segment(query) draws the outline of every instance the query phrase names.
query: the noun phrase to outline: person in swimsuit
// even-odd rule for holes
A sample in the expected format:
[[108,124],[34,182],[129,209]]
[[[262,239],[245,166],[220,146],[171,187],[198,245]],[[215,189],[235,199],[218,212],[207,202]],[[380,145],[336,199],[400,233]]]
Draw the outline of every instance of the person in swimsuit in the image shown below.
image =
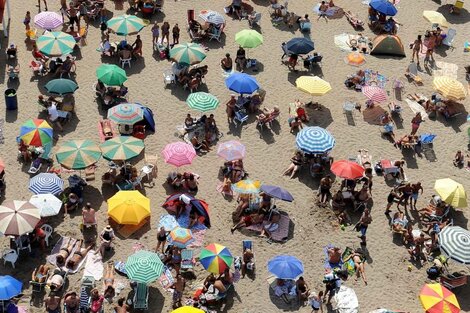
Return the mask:
[[423,47],[422,36],[420,35],[419,34],[417,38],[414,42],[412,46],[413,51],[412,56],[412,62],[414,62],[414,57],[416,56],[418,67],[419,65],[419,53],[423,53]]
[[157,234],[157,245],[155,251],[157,253],[161,245],[162,249],[161,248],[162,253],[164,253],[167,237],[168,233],[165,229],[164,227],[160,227],[160,229],[158,233]]
[[265,215],[263,214],[254,213],[243,217],[240,222],[236,223],[231,229],[231,231],[233,234],[235,230],[239,228],[248,226],[253,225],[260,224],[263,222]]
[[173,266],[178,277],[180,270],[182,258],[181,255],[181,249],[177,247],[174,247],[172,251],[171,258],[170,262]]
[[162,26],[161,29],[162,35],[161,44],[165,44],[164,43],[166,37],[167,43],[167,45],[170,45],[169,37],[170,31],[170,25],[169,23],[165,21]]
[[46,284],[50,289],[52,291],[56,291],[61,289],[64,284],[65,279],[64,281],[65,272],[62,271],[58,268],[57,267],[54,271],[54,273],[47,279]]
[[224,71],[226,71],[231,72],[233,67],[233,63],[232,58],[231,58],[229,53],[227,53],[223,59],[221,61],[221,66]]
[[410,183],[408,183],[403,186],[397,189],[402,194],[397,205],[398,208],[402,203],[404,204],[404,208],[406,211],[407,207],[408,201],[412,194],[412,188]]
[[[397,198],[398,200],[399,198],[399,196],[397,192],[396,188],[392,188],[388,196],[387,197],[387,204],[386,209],[384,213],[388,216],[391,211],[390,209],[393,204]],[[399,211],[401,212],[400,208]]]
[[64,299],[64,304],[66,308],[66,312],[69,313],[77,313],[79,312],[79,308],[80,300],[75,291],[74,291],[66,293]]
[[160,28],[156,20],[155,22],[152,28],[151,28],[153,40],[153,44],[156,45],[158,42],[160,34]]
[[330,176],[331,175],[326,175],[325,177],[321,179],[320,184],[320,203],[326,204],[331,194],[330,190],[333,182]]
[[100,248],[99,250],[102,256],[104,256],[106,249],[110,248],[111,246],[111,244],[115,237],[114,232],[111,226],[109,225],[107,225],[100,234],[101,243]]
[[239,194],[237,201],[238,203],[237,208],[236,206],[234,217],[235,221],[239,221],[241,217],[245,212],[246,209],[250,207],[249,206],[251,195],[247,194]]
[[97,225],[96,216],[95,217],[96,211],[91,207],[91,203],[88,202],[84,207],[82,210],[82,220],[83,226],[87,228],[92,227],[96,228]]
[[46,281],[48,275],[49,269],[48,265],[40,265],[39,268],[35,268],[35,269],[32,273],[31,280],[35,282],[42,283]]
[[347,258],[343,260],[345,264],[349,259],[352,259],[355,265],[356,275],[356,279],[355,277],[356,282],[359,277],[359,275],[367,286],[367,282],[366,278],[364,265],[365,261],[364,257],[360,251],[356,250],[354,253],[350,254]]
[[104,288],[104,298],[106,299],[113,300],[111,299],[115,296],[114,279],[114,266],[112,262],[108,262],[105,273],[103,282]]
[[291,180],[294,176],[299,170],[303,162],[302,161],[302,153],[299,151],[297,151],[291,159],[291,163],[289,167],[284,171],[283,175],[290,175]]
[[68,261],[66,265],[67,269],[75,269],[76,265],[77,267],[83,259],[91,249],[92,249],[93,245],[91,245],[87,248],[81,248],[84,243],[84,241],[82,240],[78,240],[77,243],[78,245],[72,256]]
[[246,53],[244,49],[240,46],[238,50],[237,50],[235,62],[237,66],[237,71],[238,69],[241,73],[242,72],[245,70],[246,64]]
[[296,284],[296,288],[298,299],[301,303],[304,303],[308,298],[310,291],[310,290],[308,286],[303,277],[304,276],[301,276],[297,279]]
[[65,265],[65,262],[67,258],[68,258],[75,246],[75,245],[78,241],[72,244],[72,240],[70,238],[67,243],[62,247],[56,257],[56,262],[57,266],[61,267],[61,266]]
[[31,16],[30,11],[27,11],[25,17],[23,21],[23,23],[25,26],[25,30],[27,31],[31,30],[30,29]]
[[422,195],[424,190],[420,182],[415,183],[417,184],[412,184],[411,187],[412,191],[410,201],[410,208],[413,209],[417,210],[416,205],[419,195],[420,190]]
[[191,194],[192,193],[197,193],[198,189],[198,182],[194,175],[195,174],[190,174],[188,178],[185,181],[185,186]]
[[411,129],[412,127],[411,135],[415,135],[416,134],[418,130],[420,125],[423,121],[420,111],[419,113],[418,111],[411,121]]
[[97,313],[101,311],[103,304],[104,298],[103,296],[99,294],[99,290],[97,288],[93,288],[95,289],[91,290],[91,294],[90,298],[91,298],[90,312],[95,313]]
[[359,237],[360,239],[361,237],[361,245],[366,245],[366,232],[368,227],[372,221],[372,218],[370,214],[369,209],[365,208],[363,213],[358,223],[361,234]]
[[58,297],[54,291],[51,291],[49,295],[44,301],[45,306],[46,308],[46,312],[51,313],[60,313],[60,302],[61,298],[59,296]]
[[176,280],[172,286],[172,288],[174,288],[173,296],[172,301],[173,299],[173,308],[177,308],[182,306],[181,300],[182,301],[183,294],[186,284],[185,279],[178,273],[176,276]]
[[201,142],[198,140],[199,132],[195,132],[194,136],[191,139],[191,143],[197,151],[201,149],[206,151],[210,151],[212,149],[210,149],[208,144],[205,140]]

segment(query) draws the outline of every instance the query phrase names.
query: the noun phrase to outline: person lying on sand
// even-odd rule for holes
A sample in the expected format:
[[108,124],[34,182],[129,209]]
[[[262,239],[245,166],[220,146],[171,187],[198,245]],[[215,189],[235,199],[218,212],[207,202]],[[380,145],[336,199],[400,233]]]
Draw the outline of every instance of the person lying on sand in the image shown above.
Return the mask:
[[75,246],[75,244],[79,241],[72,243],[72,239],[69,238],[67,242],[61,248],[59,252],[56,257],[56,263],[58,267],[61,267],[66,264],[65,263],[66,259],[68,258]]
[[66,265],[67,268],[72,270],[76,268],[87,254],[93,247],[93,245],[91,245],[87,248],[81,248],[84,243],[84,241],[82,240],[78,240],[76,244],[78,244],[76,251],[73,253],[72,258],[70,258]]
[[260,224],[263,222],[265,215],[263,214],[258,213],[254,213],[254,214],[247,215],[243,217],[242,217],[241,221],[237,223],[230,229],[233,234],[235,230],[239,228],[246,227],[252,225]]
[[340,262],[341,261],[342,251],[339,247],[331,247],[330,249],[329,247],[327,251],[328,255],[328,262],[334,264],[336,264]]
[[342,261],[346,262],[350,259],[352,259],[354,263],[355,266],[356,276],[355,280],[357,281],[359,277],[359,275],[367,286],[367,281],[365,273],[365,258],[363,254],[358,250],[357,250]]

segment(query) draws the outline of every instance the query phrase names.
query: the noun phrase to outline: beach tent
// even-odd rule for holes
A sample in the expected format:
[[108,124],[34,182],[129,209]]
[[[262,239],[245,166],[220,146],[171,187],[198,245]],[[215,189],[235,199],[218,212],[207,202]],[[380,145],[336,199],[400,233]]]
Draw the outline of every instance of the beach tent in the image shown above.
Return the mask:
[[370,53],[372,55],[391,55],[405,57],[404,47],[399,37],[394,35],[378,35],[373,41],[373,47]]

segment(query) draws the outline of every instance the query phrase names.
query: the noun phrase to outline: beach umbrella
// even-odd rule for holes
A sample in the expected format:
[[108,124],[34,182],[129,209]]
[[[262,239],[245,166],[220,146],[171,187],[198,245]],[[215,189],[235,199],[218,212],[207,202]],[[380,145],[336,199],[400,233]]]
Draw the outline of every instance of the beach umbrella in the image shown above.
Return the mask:
[[449,178],[441,179],[436,180],[434,187],[435,190],[444,202],[456,208],[462,208],[467,206],[467,197],[466,192],[463,185]]
[[219,100],[213,95],[209,93],[203,92],[197,92],[195,93],[191,93],[188,97],[186,101],[187,105],[192,109],[197,110],[203,112],[214,110],[218,107],[219,103]]
[[106,141],[100,145],[101,150],[103,154],[103,157],[109,160],[117,160],[121,161],[128,160],[137,156],[142,152],[144,148],[144,144],[143,140],[136,138],[132,136],[118,136],[120,137],[115,137]]
[[40,213],[38,208],[32,204],[26,201],[12,200],[14,201],[5,201],[0,206],[0,233],[6,236],[19,236],[33,231],[40,220]]
[[330,170],[333,173],[337,176],[346,179],[351,179],[349,180],[357,179],[363,177],[364,173],[364,168],[360,165],[358,163],[347,160],[342,160],[338,161],[335,161],[332,165]]
[[456,313],[460,312],[460,306],[456,297],[455,294],[450,291],[442,285],[438,283],[434,283],[432,284],[426,284],[421,290],[419,297],[422,305],[426,312],[427,313]]
[[263,39],[262,35],[258,32],[254,30],[250,29],[251,30],[245,29],[243,30],[238,32],[235,36],[235,40],[241,47],[246,48],[254,48],[262,44],[263,43]]
[[[191,207],[192,210],[193,208],[200,217],[199,221],[201,221],[209,228],[211,227],[210,220],[209,211],[209,207],[207,203],[203,200],[194,198],[193,196],[187,193],[176,193],[167,197],[165,201],[161,206],[171,214],[175,214],[177,209],[176,206],[181,202],[183,202],[187,208]],[[169,224],[168,227],[171,228],[173,224]],[[166,227],[168,225],[163,225]]]
[[30,179],[29,184],[29,190],[36,194],[57,194],[61,193],[64,189],[64,182],[58,175],[51,173],[41,173]]
[[56,158],[59,163],[65,167],[69,169],[84,169],[96,163],[100,159],[101,155],[101,151],[98,145],[96,145],[93,141],[89,140],[70,140],[61,145],[59,149],[56,154]]
[[300,90],[313,96],[321,96],[325,94],[331,90],[332,89],[330,84],[317,76],[302,76],[298,78],[297,77],[296,84],[297,88]]
[[439,246],[440,250],[446,254],[450,258],[457,262],[464,264],[470,264],[470,232],[467,230],[459,226],[448,226],[441,230],[438,235],[439,241]]
[[219,13],[215,11],[209,10],[205,10],[200,12],[199,17],[200,18],[206,22],[209,23],[216,25],[220,25],[225,24],[225,18]]
[[130,280],[134,281],[139,283],[148,284],[154,281],[160,277],[164,270],[164,265],[161,260],[158,254],[153,252],[144,250],[140,250],[133,254],[128,257],[125,266],[127,275]]
[[110,29],[118,35],[123,36],[131,35],[137,33],[144,28],[146,24],[144,20],[134,15],[129,15],[125,14],[120,16],[115,17],[107,21],[107,25],[109,29]]
[[278,278],[283,279],[295,279],[299,276],[303,274],[304,270],[303,263],[297,258],[293,256],[287,255],[280,255],[275,257],[268,261],[268,266],[267,264],[268,271],[274,275]]
[[[357,296],[355,292],[352,288],[346,287],[345,285],[341,285],[337,290],[334,296],[335,307],[333,308],[339,313],[355,313],[359,312],[359,304]],[[394,312],[389,312],[392,313]]]
[[171,243],[176,246],[183,249],[187,247],[188,245],[194,241],[193,235],[190,229],[184,228],[178,226],[172,230],[171,230],[169,235],[170,239],[170,243]]
[[206,53],[204,48],[200,44],[194,43],[186,43],[174,45],[170,52],[170,58],[176,62],[180,64],[189,65],[193,65],[199,63],[206,58]]
[[126,191],[122,190],[117,193],[107,201],[108,205],[108,215],[119,224],[126,225],[138,225],[151,214],[150,205],[150,199],[141,194],[139,191],[133,190]]
[[159,228],[164,227],[165,231],[170,231],[177,227],[179,227],[179,225],[174,215],[166,214],[163,215],[162,214],[159,220],[158,227],[156,228],[161,229]]
[[397,14],[397,10],[395,6],[392,3],[387,0],[372,0],[369,4],[372,8],[381,13],[388,16],[394,16]]
[[304,152],[310,154],[320,154],[324,153],[333,149],[335,145],[335,140],[333,136],[326,130],[320,127],[305,127],[297,134],[296,139],[296,144],[299,149]]
[[455,79],[447,76],[438,76],[433,79],[433,85],[434,89],[440,93],[445,97],[452,100],[462,100],[466,98],[467,94],[466,87],[462,83]]
[[306,54],[314,50],[314,42],[309,39],[302,37],[298,37],[300,38],[294,38],[288,41],[286,44],[285,48],[290,52],[297,55],[302,54]]
[[50,94],[58,95],[62,96],[68,94],[73,94],[79,87],[73,80],[60,78],[58,79],[54,79],[49,81],[44,87]]
[[202,310],[192,306],[184,306],[177,308],[178,309],[172,311],[171,313],[204,313],[206,312]]
[[43,53],[49,56],[60,56],[72,53],[74,48],[76,44],[74,37],[66,33],[62,32],[48,32],[38,38],[36,42],[38,49]]
[[167,144],[162,152],[165,162],[174,166],[178,167],[191,164],[193,159],[197,156],[196,152],[193,146],[189,144],[182,142],[176,142],[174,143]]
[[51,30],[57,28],[63,24],[63,19],[61,15],[55,12],[49,11],[43,11],[45,12],[41,12],[34,17],[34,24],[39,28],[41,28],[47,30]]
[[5,165],[4,161],[0,158],[0,173],[2,173],[5,169]]
[[260,189],[261,191],[270,196],[274,198],[289,202],[292,202],[294,199],[292,195],[286,190],[278,186],[266,185],[263,184]]
[[246,150],[244,145],[240,142],[236,140],[232,140],[219,144],[217,151],[217,156],[221,157],[227,161],[232,161],[242,159],[244,158],[246,154]]
[[362,93],[370,100],[374,102],[383,102],[387,100],[387,96],[386,91],[378,86],[363,86],[362,89]]
[[236,72],[227,77],[225,80],[226,87],[230,90],[236,92],[240,94],[251,94],[260,88],[260,87],[256,79],[248,74]]
[[233,261],[233,257],[229,250],[226,247],[216,243],[212,243],[205,247],[200,253],[199,260],[203,267],[208,271],[214,274],[219,274],[223,273],[226,268],[230,268]]
[[115,106],[109,109],[108,112],[107,117],[115,122],[119,124],[132,125],[142,120],[144,115],[143,110],[140,105],[131,103],[124,103]]
[[6,276],[0,276],[0,301],[9,300],[14,297],[20,294],[22,290],[22,282],[8,275],[4,275]]
[[232,190],[240,194],[258,194],[260,191],[261,186],[261,182],[258,180],[252,181],[254,180],[248,179],[244,179],[246,180],[242,180],[231,186]]
[[433,24],[437,24],[443,27],[448,27],[449,25],[448,21],[446,19],[442,13],[436,11],[426,10],[424,11],[423,12],[423,17],[428,21]]
[[30,198],[29,202],[38,208],[40,213],[40,216],[43,217],[55,216],[59,213],[62,206],[62,201],[52,194],[40,194],[34,195]]
[[21,126],[19,138],[23,141],[25,145],[29,145],[39,147],[52,143],[53,133],[53,129],[49,123],[42,119],[29,119]]
[[354,66],[359,66],[363,65],[366,61],[364,56],[362,53],[356,52],[350,52],[344,59],[345,63]]
[[109,86],[120,86],[127,80],[127,76],[125,70],[118,66],[113,64],[101,64],[96,70],[96,75],[98,80],[105,84]]

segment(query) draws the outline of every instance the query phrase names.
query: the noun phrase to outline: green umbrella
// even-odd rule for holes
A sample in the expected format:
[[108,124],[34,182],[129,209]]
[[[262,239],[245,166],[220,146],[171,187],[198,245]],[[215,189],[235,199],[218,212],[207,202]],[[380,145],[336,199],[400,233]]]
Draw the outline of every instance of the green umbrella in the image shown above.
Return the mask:
[[204,48],[200,45],[195,43],[186,43],[184,44],[178,44],[173,47],[170,51],[170,58],[176,62],[182,64],[188,65],[192,65],[200,62],[205,59],[206,55]]
[[108,28],[115,32],[118,35],[125,36],[135,34],[139,32],[142,28],[146,26],[146,24],[144,20],[133,15],[127,15],[125,14],[120,16],[110,19],[107,23]]
[[246,48],[254,48],[262,44],[263,42],[263,38],[261,34],[254,30],[248,30],[246,29],[239,32],[235,35],[235,40],[241,47]]
[[76,44],[74,37],[66,33],[62,32],[48,32],[38,38],[36,43],[39,50],[43,53],[49,56],[60,56],[72,53],[73,50]]
[[219,104],[219,100],[213,95],[209,93],[201,92],[197,92],[189,95],[186,101],[189,107],[192,109],[204,112],[216,109],[217,108]]
[[71,140],[73,141],[68,141],[62,145],[57,152],[56,155],[57,160],[60,164],[69,169],[83,169],[95,163],[100,159],[101,155],[101,151],[98,145],[96,145],[93,141],[89,140]]
[[96,69],[96,73],[98,80],[109,86],[119,86],[123,84],[127,79],[126,73],[123,69],[116,65],[112,64],[103,64]]
[[141,250],[133,254],[128,257],[125,266],[127,275],[129,279],[136,282],[141,283],[147,284],[152,282],[159,278],[163,272],[164,266],[160,258],[156,253],[143,250]]
[[106,141],[100,145],[101,150],[103,154],[103,157],[109,160],[128,160],[140,154],[144,148],[144,144],[143,140],[130,136],[119,136]]
[[51,80],[44,86],[47,91],[51,94],[60,95],[71,94],[73,93],[79,88],[77,84],[73,81],[69,79],[65,79],[59,78],[61,79],[55,79]]

